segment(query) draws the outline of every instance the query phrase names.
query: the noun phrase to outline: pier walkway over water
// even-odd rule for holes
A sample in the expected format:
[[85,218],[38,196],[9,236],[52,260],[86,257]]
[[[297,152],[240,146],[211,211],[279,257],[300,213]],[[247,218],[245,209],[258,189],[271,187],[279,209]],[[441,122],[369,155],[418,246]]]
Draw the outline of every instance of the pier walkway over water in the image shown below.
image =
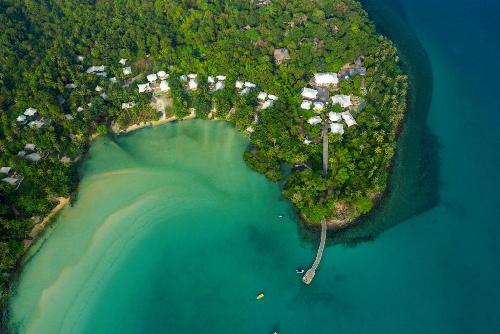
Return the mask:
[[323,253],[325,244],[326,242],[326,235],[327,229],[326,220],[322,218],[321,225],[321,236],[320,243],[315,260],[311,267],[305,274],[302,279],[304,283],[309,285],[311,283],[315,276],[316,270],[318,267],[322,258]]

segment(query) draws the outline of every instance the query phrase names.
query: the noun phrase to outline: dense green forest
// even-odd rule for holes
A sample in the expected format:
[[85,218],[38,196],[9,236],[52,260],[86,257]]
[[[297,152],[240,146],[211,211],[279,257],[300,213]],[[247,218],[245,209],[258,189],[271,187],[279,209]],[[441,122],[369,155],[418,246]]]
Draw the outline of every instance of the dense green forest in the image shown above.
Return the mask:
[[[193,107],[199,118],[208,118],[212,108],[216,108],[215,118],[231,122],[249,136],[250,146],[244,157],[251,167],[275,181],[285,178],[283,194],[291,200],[306,221],[316,224],[323,218],[339,226],[369,212],[386,189],[398,131],[406,106],[407,79],[398,66],[397,51],[390,41],[379,35],[358,3],[352,0],[274,0],[264,4],[249,0],[142,0],[93,1],[89,0],[0,0],[0,166],[12,167],[9,174],[21,181],[13,185],[0,181],[0,267],[2,292],[6,294],[9,277],[23,251],[23,241],[35,223],[52,209],[56,197],[74,195],[78,185],[78,165],[95,135],[107,133],[113,124],[123,128],[131,124],[158,119],[161,115],[150,106],[152,93],[139,94],[136,83],[146,82],[146,74],[164,70],[169,73],[168,116],[185,117]],[[362,97],[364,109],[352,111],[358,124],[345,129],[344,134],[328,133],[328,175],[323,175],[321,143],[304,144],[304,130],[311,136],[320,136],[322,129],[309,124],[304,120],[315,113],[301,109],[301,91],[318,72],[340,72],[345,65],[354,63],[361,56],[366,73],[363,78],[355,75],[341,80],[337,92]],[[258,109],[257,95],[261,90],[280,97],[270,108],[258,111],[259,122],[255,122],[255,114]],[[36,120],[45,123],[40,128],[19,122],[18,117],[29,107],[37,109]],[[212,93],[208,88],[207,77],[220,74],[226,76],[225,88]],[[186,90],[180,75],[198,73],[199,88],[195,91]],[[244,95],[238,94],[234,86],[238,80],[253,82],[259,87]],[[17,154],[32,142],[41,158],[34,162]],[[85,73],[92,65],[106,65],[107,77]],[[273,54],[278,48],[286,48],[290,57],[278,65]],[[120,58],[127,59],[133,73],[125,76]],[[121,105],[130,101],[137,102],[132,108],[124,110]],[[102,87],[106,94],[105,99],[95,90],[96,85]],[[123,86],[131,78],[138,79],[132,85]]]

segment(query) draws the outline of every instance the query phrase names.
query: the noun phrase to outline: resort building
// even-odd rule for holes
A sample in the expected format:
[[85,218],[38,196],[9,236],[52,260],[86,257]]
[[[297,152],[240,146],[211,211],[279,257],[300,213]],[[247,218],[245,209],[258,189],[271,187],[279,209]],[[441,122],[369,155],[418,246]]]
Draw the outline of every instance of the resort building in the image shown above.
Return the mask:
[[151,74],[147,75],[147,80],[151,83],[155,82],[158,78],[158,77],[156,73]]
[[320,111],[324,110],[325,106],[326,105],[322,102],[317,101],[313,103],[315,104],[314,105],[313,110],[316,111]]
[[21,115],[17,117],[16,120],[17,122],[22,123],[26,122],[27,119],[25,115]]
[[167,75],[166,71],[160,70],[162,71],[158,71],[157,74],[158,78],[160,79],[164,79],[168,77],[168,73]]
[[319,87],[337,87],[339,80],[337,74],[338,73],[329,72],[327,73],[318,73],[314,75],[314,78],[312,82],[312,85]]
[[126,103],[122,103],[121,108],[124,109],[128,109],[132,108],[137,104],[133,101]]
[[348,95],[336,95],[332,97],[331,98],[332,104],[334,105],[338,104],[343,108],[347,108],[351,106],[352,106],[351,97]]
[[102,87],[98,85],[95,87],[95,91],[98,92],[99,92],[103,91],[103,87]]
[[69,83],[65,85],[65,88],[68,89],[73,89],[77,87],[78,86],[74,83]]
[[119,60],[119,64],[124,65],[126,64],[127,60],[127,59],[122,58]]
[[284,62],[291,59],[290,54],[288,49],[284,48],[274,49],[274,57],[276,65],[280,65]]
[[2,179],[2,181],[7,183],[11,185],[12,186],[19,186],[20,180],[19,178],[13,177],[6,177]]
[[36,121],[32,121],[27,125],[31,128],[42,128],[45,124],[44,122],[39,120],[34,120]]
[[131,67],[127,67],[123,68],[123,74],[125,75],[129,75],[133,72],[132,71]]
[[349,111],[346,111],[341,113],[342,119],[344,120],[348,127],[350,127],[357,124],[355,120],[352,115],[351,115]]
[[25,159],[33,162],[38,162],[41,158],[41,157],[38,153],[34,152],[30,154],[29,154],[24,157]]
[[312,102],[308,100],[303,100],[301,104],[301,109],[308,110],[310,110],[312,106]]
[[317,98],[318,92],[317,90],[305,87],[302,91],[301,94],[303,98],[311,100],[315,100]]
[[30,117],[34,116],[37,112],[37,109],[31,107],[29,108],[24,111],[24,115]]
[[64,116],[66,120],[72,120],[75,118],[70,114],[65,114]]
[[145,83],[147,84],[140,84],[136,85],[138,86],[139,93],[143,93],[152,91],[151,90],[151,88],[149,84],[150,83]]
[[86,73],[91,74],[97,72],[103,72],[105,71],[105,67],[104,65],[101,65],[97,66],[92,66],[87,69]]
[[320,116],[315,116],[313,117],[309,118],[307,122],[312,125],[316,125],[322,123],[322,120]]
[[32,143],[27,143],[24,148],[24,150],[29,150],[34,151],[36,147],[36,145]]
[[257,99],[261,101],[265,101],[267,97],[268,94],[265,92],[260,92],[257,97]]
[[0,169],[0,173],[2,174],[6,174],[7,175],[10,173],[11,167],[1,167]]
[[343,124],[339,123],[331,123],[330,127],[331,133],[338,134],[342,135],[344,132]]
[[169,84],[166,80],[162,80],[160,83],[159,89],[160,87],[160,92],[168,92],[170,89]]
[[328,115],[329,118],[331,122],[337,122],[341,120],[341,118],[342,118],[340,113],[332,112],[331,111]]

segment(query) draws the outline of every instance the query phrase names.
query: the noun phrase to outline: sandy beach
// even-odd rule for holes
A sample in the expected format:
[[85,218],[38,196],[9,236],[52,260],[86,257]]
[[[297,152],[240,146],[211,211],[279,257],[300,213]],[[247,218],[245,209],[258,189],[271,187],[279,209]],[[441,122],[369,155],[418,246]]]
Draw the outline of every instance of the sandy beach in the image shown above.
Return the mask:
[[24,247],[25,251],[30,247],[44,229],[48,222],[59,212],[70,202],[70,198],[61,197],[57,198],[58,203],[44,219],[39,223],[33,226],[32,230],[29,234],[29,239],[24,240]]
[[123,130],[119,130],[115,127],[112,127],[113,132],[117,134],[125,134],[147,127],[152,127],[161,125],[178,120],[185,120],[194,119],[196,116],[196,111],[192,108],[190,115],[180,119],[175,116],[174,116],[167,118],[164,113],[163,115],[159,120],[155,121],[142,122],[137,124],[133,124]]

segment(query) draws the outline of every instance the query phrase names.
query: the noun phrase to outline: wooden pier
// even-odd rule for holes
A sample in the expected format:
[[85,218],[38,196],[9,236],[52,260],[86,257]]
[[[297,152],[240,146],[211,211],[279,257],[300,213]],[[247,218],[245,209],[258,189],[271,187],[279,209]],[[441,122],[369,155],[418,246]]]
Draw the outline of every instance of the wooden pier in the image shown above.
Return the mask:
[[321,236],[320,243],[315,260],[311,267],[305,274],[302,279],[302,280],[305,284],[310,285],[315,276],[316,272],[316,271],[321,261],[326,241],[326,235],[327,229],[326,220],[322,218],[321,225]]

